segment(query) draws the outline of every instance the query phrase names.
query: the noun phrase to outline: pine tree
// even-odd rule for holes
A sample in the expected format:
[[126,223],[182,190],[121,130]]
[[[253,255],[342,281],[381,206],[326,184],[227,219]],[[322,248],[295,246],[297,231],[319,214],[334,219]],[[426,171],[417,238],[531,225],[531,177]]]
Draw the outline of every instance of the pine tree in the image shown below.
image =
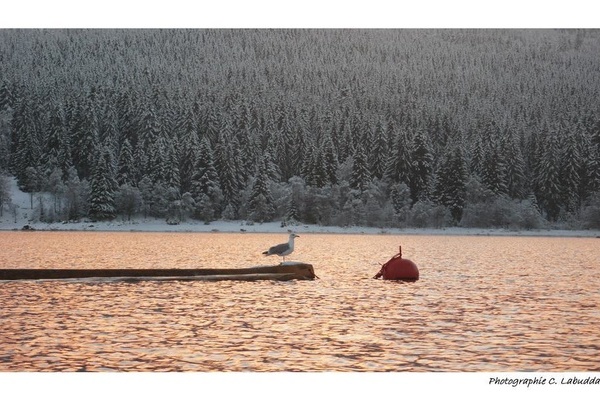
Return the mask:
[[505,141],[502,147],[501,154],[504,160],[507,192],[510,198],[519,199],[524,199],[529,191],[528,186],[525,161],[522,153],[514,137],[511,137]]
[[208,138],[211,143],[215,143],[223,133],[224,131],[228,131],[232,128],[228,124],[229,122],[223,118],[218,106],[215,104],[209,105],[206,121],[206,127],[204,131]]
[[11,140],[12,136],[11,131],[11,125],[15,111],[9,106],[4,107],[0,106],[0,172],[9,170],[11,163],[11,151],[14,146]]
[[8,81],[3,80],[2,85],[0,88],[0,111],[7,110],[14,107],[14,97],[9,85]]
[[280,177],[284,182],[291,177],[292,171],[291,161],[289,153],[289,144],[287,143],[287,139],[284,135],[283,131],[279,130],[271,133],[269,141],[268,150],[272,155],[274,164],[277,166],[277,170],[280,171]]
[[267,176],[270,181],[277,182],[281,179],[281,173],[275,162],[271,152],[268,148],[263,154],[263,159],[266,165],[266,170]]
[[[296,148],[292,145],[293,139],[293,129],[288,115],[289,111],[283,106],[279,106],[277,112],[275,126],[275,131],[271,136],[271,140],[274,140],[273,150],[273,154],[275,161],[278,166],[281,173],[281,180],[286,181],[298,173],[294,163]],[[249,128],[246,132],[245,130],[247,136],[250,132]],[[246,125],[249,126],[249,121]]]
[[504,195],[508,193],[508,190],[506,180],[506,168],[504,160],[504,156],[501,152],[498,145],[492,144],[486,148],[485,159],[481,168],[481,181],[487,188],[497,195]]
[[258,168],[253,186],[251,192],[248,204],[248,214],[250,219],[255,222],[267,222],[272,220],[275,215],[274,201],[269,188],[269,183],[267,171],[267,160],[263,159]]
[[381,180],[385,174],[386,168],[386,159],[384,155],[388,154],[389,148],[387,141],[385,128],[381,119],[377,123],[369,148],[368,156],[369,162],[369,168],[373,177]]
[[303,176],[303,166],[305,162],[309,155],[310,147],[305,136],[302,131],[299,127],[295,127],[295,128],[290,139],[289,145],[291,149],[293,149],[290,153],[289,166],[290,164],[290,173],[293,176]]
[[84,187],[78,177],[76,168],[73,166],[68,170],[65,193],[65,199],[66,203],[65,206],[67,218],[68,221],[77,221],[83,214],[85,199]]
[[177,193],[177,197],[180,192],[180,177],[179,164],[180,162],[177,151],[178,143],[175,137],[168,142],[166,150],[166,164],[165,181],[167,185]]
[[158,138],[149,144],[148,153],[148,164],[146,167],[146,172],[151,178],[153,183],[159,183],[166,184],[168,171],[168,140],[162,134]]
[[559,180],[562,197],[562,202],[568,212],[574,212],[579,209],[580,205],[579,191],[579,187],[581,180],[579,173],[581,167],[582,161],[578,146],[579,141],[574,131],[567,131],[561,134],[562,141],[560,163],[559,170],[560,176]]
[[243,181],[244,173],[241,169],[242,159],[239,147],[236,138],[231,139],[225,136],[222,132],[220,138],[215,147],[214,154],[214,163],[219,179],[220,187],[224,197],[225,205],[230,204],[237,214],[241,202],[240,193],[244,185]]
[[119,124],[119,117],[114,105],[110,99],[104,99],[103,109],[100,114],[99,123],[99,142],[111,146],[111,151],[115,152],[119,137],[120,137]]
[[[387,159],[385,174],[384,175],[387,180],[392,183],[404,183],[409,184],[411,175],[412,153],[410,143],[404,131],[399,130],[394,133],[394,140],[391,152]],[[388,152],[379,155],[383,158]]]
[[299,215],[298,206],[295,201],[293,195],[290,199],[285,217],[288,222],[290,223],[299,222],[300,220]]
[[110,151],[106,148],[98,151],[98,159],[95,165],[91,181],[91,191],[89,203],[89,217],[93,220],[108,220],[113,219],[116,215],[116,209],[115,198],[118,185],[114,175],[114,170],[112,158]]
[[44,176],[40,169],[35,167],[30,166],[25,169],[24,178],[24,183],[22,187],[19,181],[19,187],[25,192],[30,193],[30,208],[34,209],[33,208],[33,197],[34,193],[41,191],[44,183]]
[[324,187],[329,181],[324,158],[320,147],[313,147],[303,169],[303,176],[307,184],[307,185],[319,188]]
[[456,146],[441,161],[437,169],[433,194],[435,199],[436,203],[448,207],[455,222],[460,222],[466,198],[466,183],[468,175],[465,161],[460,147]]
[[146,106],[141,118],[138,134],[138,144],[144,151],[147,155],[151,153],[151,148],[157,141],[161,135],[162,128],[160,120],[154,107],[150,106]]
[[133,151],[132,147],[128,139],[126,137],[121,147],[119,155],[118,168],[117,181],[119,185],[125,185],[134,186],[134,183],[137,183],[135,179],[135,169]]
[[410,177],[408,182],[411,192],[411,197],[415,203],[420,200],[428,200],[433,169],[433,158],[428,141],[423,131],[419,129],[416,134],[413,141],[412,149]]
[[586,198],[600,191],[600,144],[593,144],[590,149],[590,154],[588,160],[586,164],[587,168],[587,185],[586,185],[588,196],[587,194]]
[[[34,190],[39,190],[38,173],[37,173],[41,158],[42,152],[41,143],[31,108],[26,100],[19,103],[13,117],[13,135],[16,140],[11,160],[12,164],[12,168],[18,180],[18,184],[21,189],[27,192]],[[31,173],[31,169],[36,170],[35,174]],[[32,180],[35,175],[35,179]]]
[[183,128],[184,132],[181,142],[181,155],[179,168],[181,180],[180,184],[182,193],[190,192],[192,187],[192,178],[195,172],[195,165],[198,158],[198,150],[200,142],[191,112],[187,112]]
[[96,110],[97,106],[92,93],[85,100],[83,105],[78,108],[74,117],[74,121],[71,132],[71,137],[73,145],[72,150],[73,161],[78,171],[78,175],[83,179],[89,178],[93,172],[94,161],[94,156],[99,145],[99,127]]
[[53,108],[47,130],[44,151],[42,158],[47,175],[57,167],[61,169],[64,178],[67,178],[69,169],[73,165],[72,161],[70,141],[68,135],[63,106],[59,105]]
[[217,213],[222,194],[220,188],[218,175],[214,167],[212,151],[207,138],[205,136],[200,143],[194,168],[194,174],[191,181],[191,193],[197,207],[196,212],[197,217],[206,221],[210,221]]
[[10,205],[12,201],[12,198],[8,178],[4,174],[0,173],[0,217],[3,217],[3,212],[5,205]]
[[562,196],[560,183],[559,156],[558,139],[552,134],[548,139],[537,169],[535,172],[535,193],[539,206],[546,214],[549,220],[556,221],[559,215],[562,201]]
[[116,108],[118,117],[117,128],[121,135],[122,140],[127,139],[134,150],[138,144],[138,136],[140,129],[139,125],[140,120],[139,116],[142,113],[138,113],[136,107],[136,100],[135,93],[125,90],[120,95],[117,101],[117,106]]
[[600,116],[596,116],[596,120],[595,123],[590,123],[589,134],[590,132],[590,139],[592,143],[593,146],[596,146],[596,149],[600,150]]
[[140,142],[135,148],[133,156],[134,160],[134,171],[133,175],[134,177],[134,181],[137,183],[138,187],[142,179],[146,178],[150,179],[148,173],[149,169],[148,166],[150,162],[149,158]]
[[485,147],[480,136],[475,136],[472,142],[472,146],[470,150],[469,172],[480,177],[483,175],[483,171],[485,162]]
[[594,158],[596,154],[596,148],[592,145],[591,136],[589,133],[582,133],[577,144],[578,151],[581,158],[578,171],[579,178],[578,197],[581,202],[585,202],[588,197],[596,190],[595,183],[595,175],[600,173]]
[[326,134],[323,141],[322,150],[324,166],[327,179],[327,183],[334,185],[338,183],[337,175],[337,171],[339,167],[339,163],[336,150],[334,146],[333,141],[330,135]]
[[367,188],[372,179],[371,174],[368,168],[368,163],[366,155],[364,150],[362,147],[358,147],[354,154],[353,161],[352,174],[350,183],[350,187],[363,193]]
[[343,162],[349,158],[353,156],[355,147],[354,139],[350,125],[349,121],[343,121],[343,125],[341,129],[341,141],[339,144],[339,160]]

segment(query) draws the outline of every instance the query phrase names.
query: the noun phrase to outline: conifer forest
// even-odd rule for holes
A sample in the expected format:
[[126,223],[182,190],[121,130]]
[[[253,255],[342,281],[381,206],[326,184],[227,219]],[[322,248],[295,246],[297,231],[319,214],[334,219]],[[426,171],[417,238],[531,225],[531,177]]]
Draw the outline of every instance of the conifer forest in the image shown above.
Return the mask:
[[[185,220],[243,220],[251,222],[282,221],[282,225],[305,224],[388,227],[461,227],[532,229],[543,228],[600,229],[600,30],[382,29],[5,29],[0,31],[0,190],[14,176],[21,190],[30,194],[37,221],[61,221],[160,218],[173,225]],[[6,208],[11,200],[4,192],[0,208]]]

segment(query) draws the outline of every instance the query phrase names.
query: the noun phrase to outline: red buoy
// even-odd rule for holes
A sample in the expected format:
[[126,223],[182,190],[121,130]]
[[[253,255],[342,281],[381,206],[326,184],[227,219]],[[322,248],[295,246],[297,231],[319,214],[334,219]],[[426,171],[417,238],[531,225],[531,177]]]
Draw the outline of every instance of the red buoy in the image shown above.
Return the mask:
[[402,258],[401,245],[399,248],[399,253],[393,257],[383,265],[381,269],[374,277],[376,279],[382,276],[384,280],[392,280],[415,281],[419,279],[419,272],[416,264],[410,260]]

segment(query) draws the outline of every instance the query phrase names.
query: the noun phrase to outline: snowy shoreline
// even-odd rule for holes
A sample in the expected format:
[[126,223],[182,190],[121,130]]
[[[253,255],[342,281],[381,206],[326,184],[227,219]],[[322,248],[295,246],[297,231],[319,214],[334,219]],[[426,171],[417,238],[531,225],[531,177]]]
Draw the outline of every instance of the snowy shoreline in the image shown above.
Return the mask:
[[294,233],[336,234],[393,235],[438,235],[461,236],[509,236],[552,237],[577,237],[600,238],[600,230],[576,230],[554,229],[517,230],[484,228],[462,228],[458,227],[438,228],[388,228],[355,226],[349,227],[327,226],[304,224],[286,226],[282,227],[280,221],[261,223],[253,223],[245,221],[229,221],[219,220],[206,224],[201,221],[192,220],[184,221],[177,225],[168,225],[164,219],[145,218],[137,217],[129,221],[123,221],[120,217],[111,221],[93,222],[84,220],[80,222],[57,223],[33,222],[30,217],[33,213],[31,206],[30,195],[21,191],[17,187],[16,181],[13,177],[10,181],[12,203],[17,206],[13,214],[5,209],[0,219],[0,231],[23,231],[25,226],[36,231],[47,231],[116,232],[213,233]]
[[295,226],[281,226],[280,222],[257,223],[249,224],[244,221],[215,221],[207,225],[199,221],[193,221],[183,222],[177,225],[168,225],[164,220],[154,219],[145,220],[96,222],[52,223],[32,223],[24,221],[13,223],[4,220],[0,222],[0,231],[22,231],[24,226],[36,231],[85,232],[139,232],[172,233],[286,233],[291,232],[309,234],[352,234],[375,235],[432,235],[465,236],[504,236],[527,237],[577,237],[600,238],[600,231],[592,230],[561,230],[543,229],[523,231],[519,231],[504,229],[485,229],[453,227],[449,228],[403,228],[351,227],[323,226],[302,224]]

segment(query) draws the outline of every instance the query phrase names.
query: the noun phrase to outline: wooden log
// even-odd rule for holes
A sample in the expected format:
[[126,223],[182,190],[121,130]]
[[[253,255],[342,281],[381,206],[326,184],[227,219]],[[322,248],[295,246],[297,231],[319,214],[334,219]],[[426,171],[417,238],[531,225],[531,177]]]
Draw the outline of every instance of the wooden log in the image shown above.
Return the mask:
[[153,281],[248,281],[271,280],[279,281],[300,280],[304,280],[311,279],[301,275],[290,273],[282,273],[276,274],[267,273],[263,274],[247,274],[225,275],[207,275],[185,276],[141,276],[133,277],[129,276],[119,277],[105,277],[75,278],[59,279],[62,281],[92,282],[130,282]]
[[175,268],[167,269],[71,269],[0,269],[0,280],[78,279],[95,278],[133,278],[137,280],[157,278],[187,280],[205,280],[209,281],[222,280],[259,280],[268,279],[279,280],[302,279],[312,279],[316,277],[312,264],[295,263],[284,263],[273,266],[259,266],[243,268],[214,269],[179,269]]

